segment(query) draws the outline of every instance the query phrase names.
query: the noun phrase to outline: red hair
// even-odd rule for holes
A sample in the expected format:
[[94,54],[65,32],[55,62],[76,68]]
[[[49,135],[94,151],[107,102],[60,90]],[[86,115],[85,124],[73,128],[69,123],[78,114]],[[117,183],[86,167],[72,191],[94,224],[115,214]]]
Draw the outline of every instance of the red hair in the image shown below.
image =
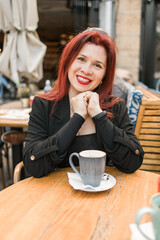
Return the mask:
[[90,29],[92,30],[87,30],[81,33],[76,36],[67,44],[62,53],[60,58],[58,78],[55,84],[50,93],[45,94],[41,94],[40,97],[41,97],[48,100],[54,100],[55,104],[65,96],[68,95],[70,84],[68,77],[68,71],[71,65],[85,43],[89,42],[94,44],[97,45],[103,46],[106,50],[107,58],[107,66],[105,75],[102,81],[102,84],[98,88],[93,91],[95,91],[99,94],[100,104],[102,108],[108,108],[115,104],[117,101],[117,99],[115,99],[110,102],[104,101],[112,94],[112,90],[115,72],[116,62],[116,46],[114,41],[108,34],[103,31],[94,30]]

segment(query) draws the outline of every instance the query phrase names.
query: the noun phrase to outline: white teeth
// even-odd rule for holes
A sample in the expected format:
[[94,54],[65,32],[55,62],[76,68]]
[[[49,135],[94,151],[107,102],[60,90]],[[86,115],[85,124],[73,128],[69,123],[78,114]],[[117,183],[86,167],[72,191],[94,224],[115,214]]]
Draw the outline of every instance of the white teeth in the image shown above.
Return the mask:
[[82,77],[78,76],[78,79],[83,82],[89,82],[89,80],[85,79]]

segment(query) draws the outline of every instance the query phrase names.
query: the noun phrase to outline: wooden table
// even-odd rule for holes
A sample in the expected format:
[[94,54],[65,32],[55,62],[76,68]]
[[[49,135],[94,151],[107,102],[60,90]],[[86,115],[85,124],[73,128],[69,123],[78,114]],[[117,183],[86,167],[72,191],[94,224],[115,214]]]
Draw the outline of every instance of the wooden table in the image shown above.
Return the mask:
[[[19,128],[28,127],[28,120],[23,120],[7,119],[0,119],[0,127],[12,127]],[[22,109],[21,103],[20,100],[15,100],[13,101],[12,101],[8,103],[1,105],[0,104],[0,109]]]
[[134,223],[135,215],[139,208],[150,205],[150,197],[157,192],[157,183],[159,175],[152,173],[139,170],[132,174],[125,174],[113,167],[107,167],[106,172],[114,176],[117,181],[116,185],[111,189],[103,192],[86,192],[74,190],[68,182],[67,172],[72,170],[68,168],[54,171],[47,176],[39,179],[31,177],[15,184],[5,189],[0,192],[0,239],[24,239],[37,240],[35,239],[47,240],[51,239],[60,240],[102,240],[106,239],[111,240],[130,240],[131,234],[129,225]]

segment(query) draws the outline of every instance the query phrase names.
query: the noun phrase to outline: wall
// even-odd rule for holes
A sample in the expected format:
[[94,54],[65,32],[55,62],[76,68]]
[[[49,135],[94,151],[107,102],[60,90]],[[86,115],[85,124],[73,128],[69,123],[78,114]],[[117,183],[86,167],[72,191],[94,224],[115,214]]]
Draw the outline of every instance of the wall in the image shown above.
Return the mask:
[[133,80],[139,81],[139,72],[140,50],[140,45],[141,23],[141,0],[119,0],[117,1],[116,2],[116,21],[115,38],[118,48],[118,52],[117,67],[129,70],[132,74],[133,76]]

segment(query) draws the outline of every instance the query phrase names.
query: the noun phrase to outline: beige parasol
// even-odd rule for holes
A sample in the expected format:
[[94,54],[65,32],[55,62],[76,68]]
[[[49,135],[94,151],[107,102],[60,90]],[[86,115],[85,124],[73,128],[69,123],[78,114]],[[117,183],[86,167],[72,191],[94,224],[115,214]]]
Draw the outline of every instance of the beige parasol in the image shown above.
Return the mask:
[[46,50],[46,45],[41,42],[36,31],[38,25],[38,21],[37,0],[0,0],[0,28],[4,33],[3,51],[0,57],[0,73],[9,78],[18,85],[20,80],[20,75],[37,82],[41,80],[43,76],[43,67],[42,63]]

